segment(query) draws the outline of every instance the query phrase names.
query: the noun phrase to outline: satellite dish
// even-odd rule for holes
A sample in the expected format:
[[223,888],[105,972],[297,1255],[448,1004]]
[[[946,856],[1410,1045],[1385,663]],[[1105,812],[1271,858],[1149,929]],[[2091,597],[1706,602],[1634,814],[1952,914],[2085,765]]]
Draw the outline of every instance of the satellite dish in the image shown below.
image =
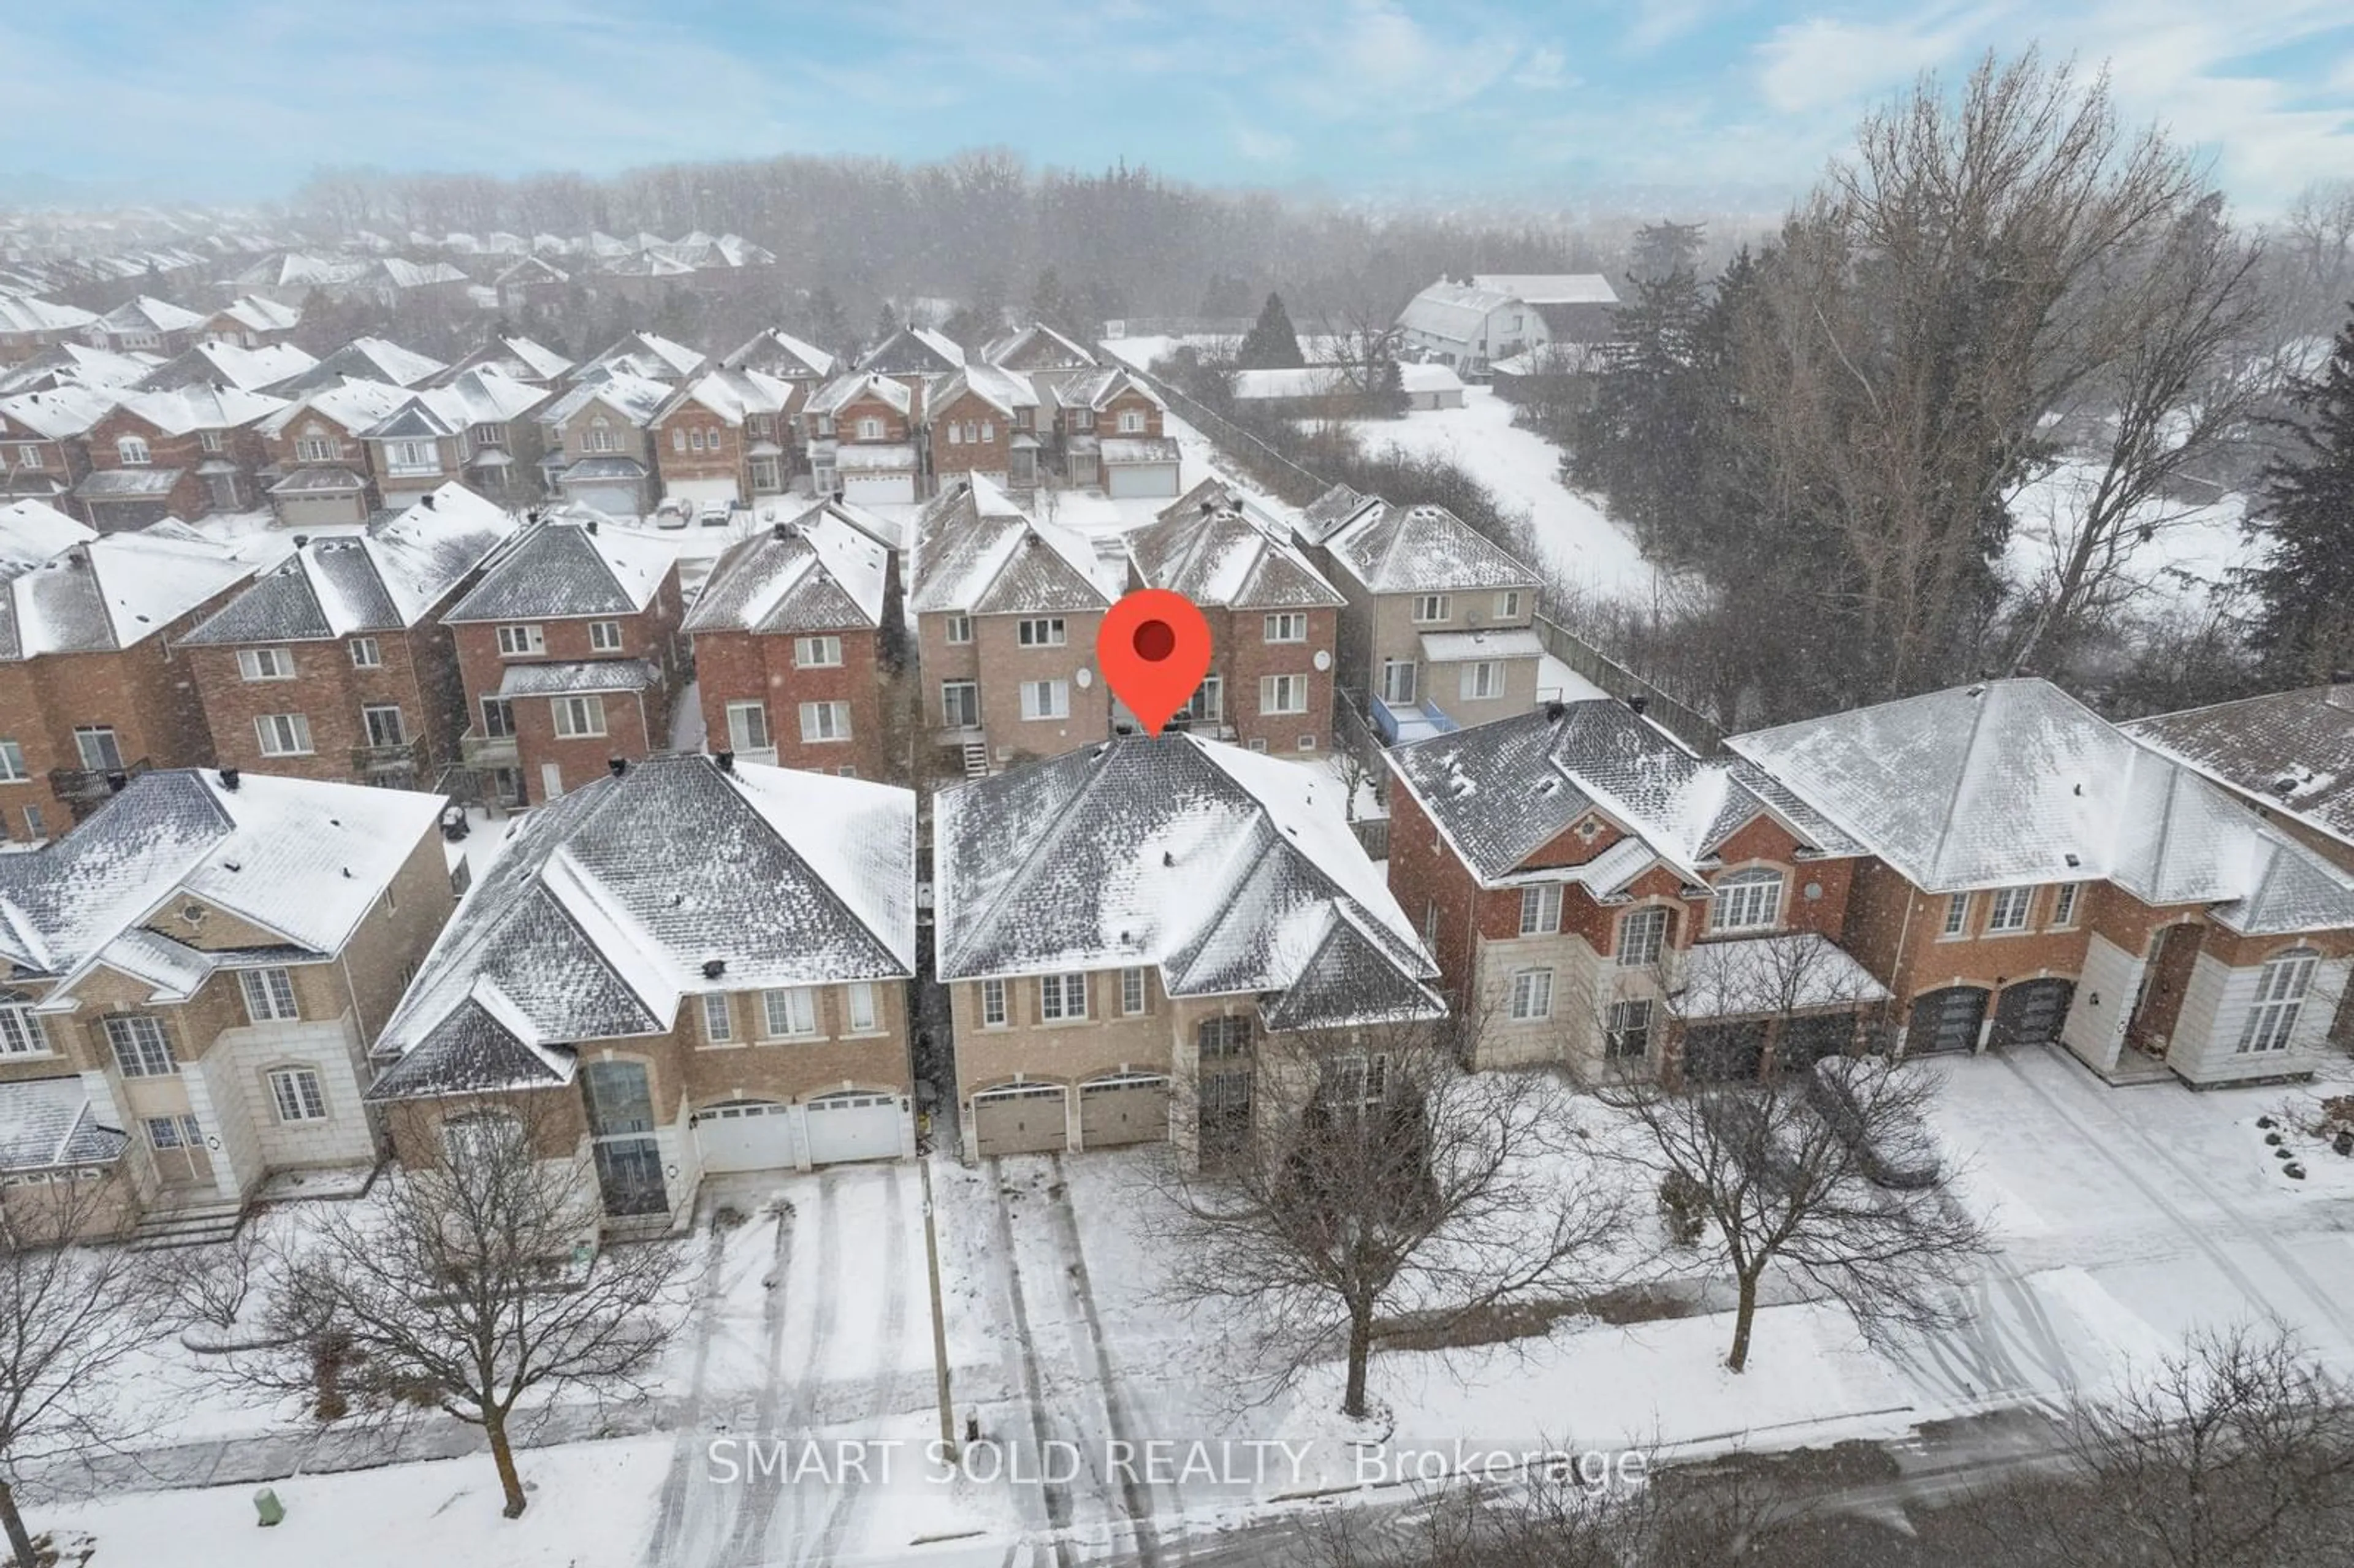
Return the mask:
[[1332,662],[1331,652],[1324,650],[1319,650],[1314,654],[1312,662],[1315,669],[1320,673],[1329,671]]
[[1076,673],[1074,679],[1077,686],[1084,690],[1091,686],[1093,679],[1092,670],[1082,665]]

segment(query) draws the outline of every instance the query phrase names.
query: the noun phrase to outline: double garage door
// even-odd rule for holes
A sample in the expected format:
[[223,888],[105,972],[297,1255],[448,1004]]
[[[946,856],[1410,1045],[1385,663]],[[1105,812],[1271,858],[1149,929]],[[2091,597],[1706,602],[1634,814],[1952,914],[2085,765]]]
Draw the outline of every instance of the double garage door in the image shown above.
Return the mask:
[[[1055,1151],[1068,1148],[1066,1090],[1057,1085],[1024,1085],[979,1092],[972,1098],[972,1135],[977,1157]],[[1080,1147],[1093,1149],[1162,1140],[1168,1136],[1169,1082],[1163,1075],[1125,1075],[1090,1081],[1078,1086]]]
[[1173,497],[1179,494],[1179,465],[1172,463],[1115,464],[1105,470],[1107,494],[1112,498],[1147,498]]
[[[761,1100],[737,1100],[709,1107],[695,1114],[695,1131],[706,1172],[720,1173],[795,1168],[800,1162],[795,1156],[791,1107],[784,1103]],[[853,1160],[898,1158],[903,1152],[904,1113],[899,1097],[889,1094],[843,1093],[811,1099],[802,1107],[809,1164],[819,1165]]]
[[907,503],[916,500],[916,481],[913,474],[902,472],[875,474],[841,474],[839,482],[845,500],[854,503]]

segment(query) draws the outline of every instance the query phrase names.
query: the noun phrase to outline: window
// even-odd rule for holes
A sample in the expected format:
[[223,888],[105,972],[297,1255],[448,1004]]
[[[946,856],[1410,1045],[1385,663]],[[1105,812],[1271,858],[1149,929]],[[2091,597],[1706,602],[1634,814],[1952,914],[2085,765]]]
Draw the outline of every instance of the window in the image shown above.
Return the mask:
[[1041,977],[1039,983],[1039,1017],[1046,1021],[1085,1019],[1087,1015],[1087,974],[1079,972]]
[[1385,1097],[1388,1059],[1384,1053],[1347,1052],[1326,1060],[1320,1069],[1319,1097],[1329,1107],[1353,1114],[1379,1106]]
[[537,624],[522,625],[501,626],[497,630],[498,649],[503,657],[515,657],[537,655],[545,652],[544,630]]
[[800,732],[802,742],[811,744],[848,741],[851,737],[851,711],[848,702],[834,701],[799,704]]
[[1197,1027],[1197,1054],[1203,1060],[1229,1060],[1247,1055],[1251,1042],[1250,1022],[1248,1017],[1230,1014],[1203,1021]]
[[148,444],[143,438],[126,435],[118,439],[116,448],[119,463],[127,466],[144,466],[151,463],[152,458]]
[[46,836],[45,821],[40,810],[37,806],[28,805],[23,808],[27,839],[38,841]]
[[18,467],[39,470],[44,464],[42,450],[38,445],[27,444],[16,447],[16,457]]
[[599,620],[590,622],[588,630],[591,651],[604,652],[619,652],[622,647],[621,629],[617,620]]
[[402,711],[397,705],[368,705],[362,707],[362,715],[367,738],[366,744],[373,747],[395,747],[405,746],[408,740]]
[[1527,887],[1522,890],[1519,930],[1522,935],[1555,932],[1559,929],[1563,891],[1557,884]]
[[1300,752],[1312,752],[1318,748],[1318,736],[1311,733],[1296,736],[1295,749]]
[[2009,887],[1997,890],[1992,895],[1987,928],[1989,932],[2011,932],[2026,930],[2033,897],[2033,887]]
[[22,781],[29,778],[20,742],[11,739],[0,739],[0,781]]
[[1444,594],[1420,595],[1415,599],[1413,620],[1419,623],[1444,622],[1451,616],[1451,597]]
[[584,433],[583,448],[589,453],[611,453],[619,450],[619,444],[616,437],[605,419],[599,416]]
[[1022,717],[1026,720],[1060,719],[1068,717],[1067,683],[1060,679],[1023,683],[1020,687]]
[[397,475],[439,472],[440,468],[436,443],[430,440],[398,440],[387,442],[388,472]]
[[701,1000],[703,1029],[706,1042],[726,1043],[733,1039],[732,1014],[728,997],[723,993],[705,993]]
[[1608,1061],[1642,1060],[1648,1058],[1653,1004],[1648,999],[1616,1002],[1611,1008],[1607,1021],[1605,1038],[1605,1059]]
[[482,699],[482,726],[485,736],[492,738],[512,737],[514,734],[513,713],[511,701],[503,697],[486,696]]
[[326,463],[335,461],[340,453],[340,444],[332,440],[319,437],[306,437],[297,440],[295,447],[297,461],[303,463]]
[[1416,700],[1416,665],[1413,661],[1384,661],[1382,668],[1380,692],[1382,702],[1390,705],[1413,704]]
[[756,491],[773,492],[781,488],[781,478],[777,458],[769,456],[756,456],[751,461],[751,481]]
[[837,635],[799,637],[795,640],[794,662],[798,668],[822,668],[840,667],[843,662],[842,640]]
[[812,991],[805,987],[766,990],[762,994],[767,1034],[772,1038],[813,1035],[817,1031]]
[[856,424],[856,440],[867,441],[878,441],[884,438],[884,421],[878,417],[868,416],[860,418]]
[[952,446],[961,445],[963,440],[962,431],[963,428],[958,421],[946,421],[946,436],[948,443]]
[[[687,432],[683,427],[673,427],[671,432],[673,449],[674,452],[683,453],[687,450]],[[695,444],[699,450],[701,443],[698,433]]]
[[879,1028],[875,988],[871,982],[855,982],[845,987],[845,1012],[848,1029],[854,1033],[874,1033]]
[[1550,1017],[1553,972],[1550,968],[1518,970],[1511,977],[1511,1016],[1518,1021],[1539,1020]]
[[164,1076],[176,1073],[176,1065],[160,1021],[150,1015],[137,1014],[107,1018],[103,1024],[120,1072],[125,1077]]
[[469,433],[472,443],[475,447],[489,448],[504,447],[506,443],[506,429],[503,423],[481,423],[472,426]]
[[1074,408],[1069,410],[1069,428],[1075,432],[1092,431],[1095,422],[1095,415],[1090,408]]
[[1305,642],[1307,634],[1307,616],[1301,612],[1269,613],[1264,617],[1264,640],[1270,643],[1291,643]]
[[1018,643],[1023,647],[1061,647],[1066,644],[1066,622],[1062,618],[1025,619],[1018,623]]
[[1771,928],[1779,922],[1783,878],[1780,873],[1761,868],[1735,873],[1717,881],[1712,916],[1712,930],[1725,931]]
[[2052,927],[2062,928],[2073,926],[2082,885],[2077,883],[2062,884],[2056,888],[2051,922]]
[[981,984],[982,1022],[985,1027],[1002,1027],[1007,1022],[1005,982],[1000,979],[984,980]]
[[1294,715],[1306,713],[1308,701],[1308,677],[1295,674],[1261,677],[1259,704],[1262,715]]
[[2290,1045],[2319,955],[2314,948],[2294,948],[2276,955],[2265,963],[2258,975],[2255,996],[2236,1049],[2239,1054],[2285,1050]]
[[327,1115],[319,1074],[306,1067],[273,1070],[267,1075],[279,1122],[283,1123],[325,1119]]
[[970,682],[945,682],[941,688],[943,723],[949,727],[976,728],[980,723],[977,683]]
[[259,715],[255,723],[260,752],[269,757],[303,756],[313,754],[312,737],[306,715],[299,714]]
[[300,1013],[289,970],[282,968],[241,970],[239,976],[245,1006],[249,1021],[256,1023],[299,1019]]
[[201,1148],[204,1140],[200,1125],[192,1115],[145,1118],[143,1123],[151,1148],[159,1150]]
[[1483,700],[1502,696],[1504,690],[1504,665],[1498,661],[1478,661],[1462,665],[1458,681],[1460,697],[1466,700]]
[[558,696],[552,701],[556,734],[560,737],[603,736],[606,733],[602,696],[594,694]]
[[348,645],[351,662],[355,668],[381,668],[382,661],[380,646],[377,639],[371,637],[361,637],[351,640]]
[[238,660],[241,678],[248,683],[294,679],[295,671],[290,650],[279,648],[239,649]]
[[207,429],[199,432],[199,448],[206,454],[217,455],[223,453],[227,448],[223,432],[217,429]]
[[42,1022],[27,1001],[0,1001],[0,1055],[37,1055],[48,1054],[49,1049]]
[[963,615],[951,615],[947,618],[944,626],[944,641],[950,645],[969,644],[973,641],[971,619]]
[[1964,935],[1967,929],[1970,895],[1965,893],[1947,896],[1941,934],[1945,938],[1955,938]]
[[1123,1014],[1133,1016],[1145,1012],[1147,992],[1145,972],[1142,968],[1128,968],[1121,970],[1121,1003]]
[[83,768],[94,770],[118,770],[124,767],[115,731],[109,726],[77,726],[75,733],[77,750]]
[[1187,712],[1195,719],[1210,722],[1222,722],[1224,717],[1223,696],[1223,677],[1210,674],[1204,678],[1187,706]]
[[981,444],[988,445],[994,444],[994,421],[983,420],[980,428],[980,438]]
[[1660,959],[1668,925],[1669,912],[1665,907],[1653,906],[1631,911],[1621,917],[1618,924],[1617,948],[1617,965],[1625,968],[1647,968],[1657,964]]
[[769,749],[771,743],[764,705],[758,702],[732,702],[726,706],[726,731],[730,748],[739,753]]
[[1495,594],[1493,600],[1493,616],[1500,620],[1516,620],[1520,615],[1522,596],[1519,590],[1508,590]]

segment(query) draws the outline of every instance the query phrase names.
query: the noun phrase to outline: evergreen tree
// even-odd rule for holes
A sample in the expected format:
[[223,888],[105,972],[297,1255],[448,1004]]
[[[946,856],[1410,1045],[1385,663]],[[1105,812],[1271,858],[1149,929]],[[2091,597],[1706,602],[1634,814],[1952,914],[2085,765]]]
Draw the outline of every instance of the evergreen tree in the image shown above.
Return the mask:
[[1296,332],[1278,293],[1269,292],[1255,324],[1239,347],[1235,362],[1239,368],[1273,368],[1303,366],[1306,362]]
[[896,334],[901,324],[894,305],[887,298],[879,306],[869,346],[879,346]]
[[2330,359],[2317,376],[2300,380],[2290,396],[2298,416],[2284,422],[2290,433],[2291,450],[2267,467],[2260,503],[2246,525],[2270,544],[2263,565],[2243,574],[2258,602],[2249,635],[2268,675],[2285,684],[2320,683],[2354,666],[2354,319],[2337,336]]
[[1638,228],[1633,238],[1629,266],[1631,276],[1645,281],[1661,281],[1679,271],[1697,273],[1705,238],[1705,225],[1679,223],[1666,220]]
[[1670,537],[1689,525],[1690,486],[1700,469],[1697,448],[1704,408],[1716,390],[1704,385],[1696,348],[1707,301],[1693,272],[1680,268],[1655,281],[1630,277],[1631,298],[1617,315],[1613,338],[1604,348],[1592,406],[1577,422],[1566,467],[1569,482],[1604,494],[1613,513],[1628,520],[1652,547],[1675,554],[1690,550],[1692,541]]

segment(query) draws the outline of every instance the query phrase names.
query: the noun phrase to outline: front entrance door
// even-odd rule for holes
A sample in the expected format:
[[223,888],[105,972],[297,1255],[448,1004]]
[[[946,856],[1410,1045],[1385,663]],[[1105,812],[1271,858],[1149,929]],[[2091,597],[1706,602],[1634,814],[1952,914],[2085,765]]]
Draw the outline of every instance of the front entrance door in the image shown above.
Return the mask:
[[2152,935],[2126,1034],[2127,1044],[2147,1055],[2164,1057],[2177,1022],[2181,1001],[2202,943],[2204,930],[2195,926],[2174,925],[2161,927]]
[[198,1121],[193,1115],[153,1116],[144,1118],[144,1128],[160,1181],[166,1187],[211,1187],[214,1183],[214,1171]]

